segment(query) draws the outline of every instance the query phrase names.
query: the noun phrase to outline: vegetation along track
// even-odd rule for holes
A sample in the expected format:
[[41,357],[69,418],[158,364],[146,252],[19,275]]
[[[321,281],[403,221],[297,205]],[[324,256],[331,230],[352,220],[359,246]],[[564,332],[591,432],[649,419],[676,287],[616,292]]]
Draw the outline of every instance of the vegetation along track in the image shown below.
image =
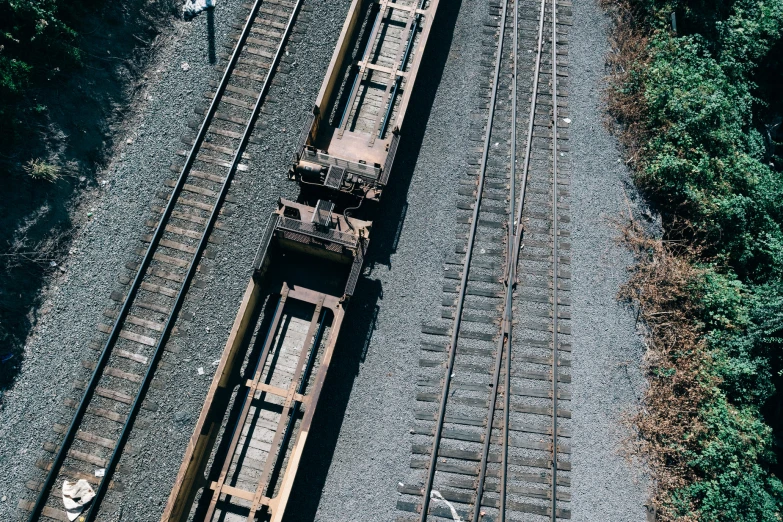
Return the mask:
[[87,480],[95,487],[96,497],[82,516],[86,522],[95,520],[108,491],[117,502],[122,483],[114,477],[122,453],[134,450],[126,444],[140,409],[155,410],[155,405],[144,399],[171,335],[176,333],[175,324],[187,291],[197,273],[202,255],[211,256],[208,246],[213,228],[221,226],[217,221],[236,170],[246,170],[244,149],[249,141],[275,72],[286,67],[282,61],[284,45],[291,36],[293,25],[302,7],[302,0],[255,0],[244,26],[236,26],[235,43],[220,81],[213,84],[215,91],[206,94],[212,101],[207,108],[196,110],[205,118],[191,125],[197,133],[182,140],[191,145],[190,151],[179,151],[185,163],[171,167],[180,177],[168,182],[167,205],[152,207],[159,219],[146,222],[153,232],[143,238],[148,248],[138,250],[139,259],[126,265],[131,274],[121,277],[128,291],[112,293],[112,299],[121,305],[105,314],[114,324],[101,324],[98,329],[108,336],[91,346],[101,352],[97,361],[84,361],[83,365],[93,371],[89,379],[76,385],[83,393],[80,401],[68,400],[65,405],[75,410],[69,426],[57,424],[53,428],[59,443],[47,443],[43,448],[55,458],[38,460],[37,466],[47,472],[44,482],[30,481],[26,486],[38,496],[35,501],[21,499],[19,507],[28,520],[68,520],[59,495],[65,481]]
[[423,326],[422,355],[411,465],[413,478],[410,484],[400,483],[399,520],[553,520],[570,518],[569,372],[570,362],[568,204],[570,182],[567,137],[568,118],[565,85],[568,81],[566,51],[571,3],[552,0],[505,0],[491,3],[485,33],[487,80],[483,87],[487,102],[472,115],[478,122],[471,132],[479,153],[459,191],[457,245],[454,253],[446,256],[442,319],[450,322]]

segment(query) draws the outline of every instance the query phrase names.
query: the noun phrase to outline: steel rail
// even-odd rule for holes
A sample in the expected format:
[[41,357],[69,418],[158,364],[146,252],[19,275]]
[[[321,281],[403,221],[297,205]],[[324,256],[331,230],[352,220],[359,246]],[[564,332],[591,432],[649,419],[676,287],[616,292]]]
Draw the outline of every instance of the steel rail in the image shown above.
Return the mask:
[[[501,457],[499,507],[499,522],[505,522],[506,514],[509,430],[510,414],[511,378],[511,350],[513,327],[513,291],[516,281],[516,270],[519,248],[519,244],[516,240],[517,235],[521,229],[521,213],[524,203],[526,187],[526,178],[521,185],[520,202],[518,213],[514,214],[513,207],[516,195],[515,185],[516,177],[516,146],[517,130],[516,119],[518,88],[518,8],[519,0],[516,0],[514,12],[514,56],[512,90],[512,97],[514,101],[512,109],[514,125],[512,131],[511,153],[512,161],[511,173],[512,177],[510,205],[512,206],[511,217],[509,224],[509,237],[513,231],[514,241],[509,240],[509,260],[507,280],[507,292],[505,310],[505,325],[506,329],[505,342],[505,361],[506,359],[504,386],[504,417],[501,438]],[[532,99],[531,106],[535,105],[536,100]],[[540,47],[536,56],[540,56]],[[534,117],[534,112],[530,117],[531,121]],[[538,80],[534,77],[534,83]],[[498,388],[496,384],[495,394]]]
[[426,522],[428,514],[429,504],[436,468],[437,459],[444,421],[452,373],[453,373],[466,290],[476,232],[478,227],[478,219],[483,193],[491,135],[494,118],[501,64],[503,44],[505,36],[505,22],[509,0],[504,0],[501,18],[501,25],[488,118],[479,175],[476,200],[474,207],[459,292],[456,303],[456,310],[452,335],[450,340],[449,359],[439,411],[428,470],[427,480],[423,490],[422,509],[420,515],[420,522]]
[[[230,437],[226,437],[226,440],[233,440],[235,434],[239,426],[241,415],[238,415],[234,423],[234,425],[230,433]],[[282,294],[278,299],[272,318],[276,316],[280,313],[280,307],[283,306],[285,303]],[[275,325],[274,320],[269,326],[265,335],[262,346],[266,346],[270,335],[273,335],[272,329]],[[248,375],[256,375],[259,366],[264,354],[262,351],[257,359],[252,372],[248,373]],[[241,404],[244,404],[247,400],[250,388],[245,386],[244,395]],[[236,403],[240,404],[238,400]]]
[[[520,197],[517,212],[518,221],[513,221],[514,213],[512,208],[510,214],[514,232],[513,244],[509,241],[510,260],[507,266],[506,277],[506,296],[494,376],[494,395],[484,442],[484,451],[482,458],[473,522],[478,522],[478,518],[487,462],[494,410],[494,400],[498,392],[499,376],[503,347],[505,347],[506,363],[504,390],[504,419],[502,437],[502,452],[499,509],[499,522],[505,522],[505,513],[508,460],[509,419],[511,387],[511,354],[513,307],[513,290],[515,283],[519,255],[521,251],[523,228],[521,224],[521,218],[524,207],[532,146],[532,136],[537,105],[538,83],[543,46],[543,35],[546,0],[542,0],[540,11],[539,33],[536,63],[533,79],[533,94],[531,102],[527,140]],[[512,115],[516,112],[517,101],[516,96],[517,83],[516,44],[518,17],[517,5],[515,4],[514,20],[515,34],[514,74],[512,84]],[[514,205],[516,125],[513,125],[511,139],[512,159],[511,205]],[[555,401],[553,409],[554,456],[553,465],[556,471],[556,448],[557,410]],[[551,492],[553,502],[552,509],[552,520],[556,520],[556,476],[554,473]],[[554,327],[556,347],[557,323],[557,295],[555,292]],[[553,373],[553,398],[557,401],[556,368]],[[554,180],[554,199],[556,215],[556,174]],[[554,265],[555,291],[557,284],[557,264]],[[554,242],[556,250],[557,233],[555,220]],[[553,363],[556,367],[557,361],[555,348]],[[556,133],[554,153],[556,157]],[[511,120],[516,123],[514,115]],[[554,31],[553,40],[556,36]]]
[[[504,418],[501,439],[502,450],[500,477],[499,508],[499,522],[505,522],[506,513],[508,456],[511,384],[511,349],[513,326],[513,306],[511,302],[513,295],[507,296],[506,309],[506,316],[507,332],[505,350],[505,358],[506,362],[504,386]],[[511,205],[515,202],[516,152],[516,121],[518,77],[518,6],[519,0],[516,0],[514,14],[514,58],[512,90],[514,122],[512,133],[512,164]],[[509,273],[507,281],[507,291],[511,294],[516,282],[516,266],[519,247],[516,238],[518,232],[521,228],[521,211],[524,203],[525,193],[525,182],[521,187],[519,212],[514,220],[515,213],[511,213],[510,229],[514,234],[514,240],[510,252]],[[535,100],[531,100],[531,106],[535,105]],[[536,56],[540,56],[540,47]],[[533,112],[531,120],[535,117]]]
[[[300,411],[301,405],[300,401],[295,401],[291,409],[291,411],[279,448],[278,455],[274,458],[273,471],[268,482],[264,488],[266,496],[271,498],[273,494],[276,482],[279,477],[280,465],[286,455],[284,448],[286,448],[291,438],[296,421]],[[318,329],[313,340],[305,367],[304,367],[296,393],[304,395],[315,360],[322,337],[324,326],[327,316],[327,311],[322,309]]]
[[[251,389],[256,387],[246,385],[241,412],[237,418],[227,451],[223,460],[223,466],[210,499],[210,503],[202,520],[212,520],[220,496],[218,492],[221,490],[226,480],[231,457],[234,453],[238,444],[242,428],[238,433],[237,428],[243,426],[249,414],[252,399]],[[283,283],[279,300],[265,337],[261,352],[256,362],[252,376],[253,383],[260,382],[265,365],[272,350],[272,346],[281,321],[290,290],[287,285]]]
[[[512,57],[513,61],[512,72],[511,136],[510,195],[508,216],[506,269],[504,275],[506,290],[504,310],[501,320],[501,330],[498,343],[491,388],[490,401],[485,432],[472,521],[478,522],[481,515],[481,505],[483,497],[493,425],[503,359],[504,347],[507,352],[507,375],[510,375],[510,353],[513,287],[515,270],[513,250],[513,240],[515,234],[516,156],[517,92],[518,41],[517,26],[518,6],[519,0],[514,0],[514,27]],[[500,520],[505,520],[505,475],[502,474],[500,484],[501,499],[499,504]],[[504,429],[508,422],[508,407],[506,403]],[[507,451],[504,438],[503,453],[505,458]],[[505,397],[509,396],[510,388],[506,386]]]
[[[511,260],[508,267],[506,303],[505,307],[506,343],[506,366],[504,388],[504,419],[502,435],[502,445],[500,505],[500,512],[499,522],[505,522],[505,508],[507,492],[509,421],[511,386],[511,363],[512,317],[513,307],[511,301],[513,289],[517,278],[516,273],[519,256],[522,246],[522,237],[524,230],[521,221],[526,198],[527,182],[532,151],[532,142],[535,114],[537,107],[538,88],[543,50],[543,36],[546,0],[541,0],[537,53],[534,74],[532,79],[533,87],[529,116],[520,192],[514,225],[514,236]],[[517,79],[515,73],[513,85],[514,100],[516,100]],[[518,13],[515,8],[515,28],[518,28]],[[516,132],[512,136],[512,151],[515,146]],[[514,71],[518,69],[515,64]]]
[[[141,286],[142,281],[152,261],[154,253],[165,231],[165,227],[171,215],[208,130],[221,99],[225,91],[231,74],[239,58],[240,51],[249,35],[253,21],[263,0],[256,0],[244,27],[239,40],[221,80],[202,124],[167,204],[155,230],[126,297],[114,323],[74,415],[37,498],[28,520],[33,522],[39,519],[41,515],[83,418],[87,410],[128,314]],[[104,484],[109,485],[111,472],[107,471],[101,482],[98,490],[105,490]],[[203,244],[212,226],[207,226],[199,244]],[[93,508],[100,503],[100,498],[96,497],[91,504],[90,512],[97,511]],[[155,360],[148,367],[147,375],[154,372]],[[131,421],[131,415],[127,416],[125,426]]]
[[[269,340],[270,336],[276,334],[277,324],[274,318],[267,329],[262,346],[264,347],[270,346]],[[254,376],[257,374],[261,362],[266,360],[265,356],[268,349],[264,348],[256,360],[253,371],[247,374]],[[240,426],[240,422],[245,422],[241,413],[235,421],[229,437],[224,436],[226,440],[233,440]],[[281,294],[276,304],[272,318],[276,317],[281,314],[281,307],[285,306],[287,296]],[[246,404],[249,395],[250,387],[245,386],[244,394],[241,402],[237,401],[236,404]]]
[[[119,462],[123,447],[126,442],[145,395],[154,375],[154,370],[164,350],[163,349],[170,335],[190,284],[197,270],[199,258],[207,246],[209,236],[217,220],[220,210],[254,127],[255,121],[271,84],[270,80],[281,59],[283,48],[289,36],[303,0],[297,0],[293,8],[262,86],[237,148],[215,204],[212,210],[205,229],[197,247],[162,333],[156,345],[152,361],[144,377],[139,391],[132,405],[118,443],[106,468],[105,475],[96,492],[94,503],[99,503],[108,491],[109,478]],[[244,42],[241,38],[234,51],[230,65],[233,70]],[[98,510],[93,505],[88,514],[85,522],[94,522]],[[251,12],[242,35],[246,37],[252,24],[255,15]],[[261,1],[257,0],[254,11],[260,6]]]
[[558,175],[557,159],[558,155],[558,139],[557,134],[558,126],[557,91],[557,0],[552,0],[552,101],[553,111],[552,130],[553,148],[552,152],[553,178],[552,207],[553,267],[553,330],[552,337],[553,343],[552,366],[552,453],[551,498],[551,520],[555,522],[557,517],[557,477],[558,457],[557,453],[558,439],[558,417],[557,413],[558,401],[558,348],[558,269],[559,265],[558,232],[558,191],[557,187]]

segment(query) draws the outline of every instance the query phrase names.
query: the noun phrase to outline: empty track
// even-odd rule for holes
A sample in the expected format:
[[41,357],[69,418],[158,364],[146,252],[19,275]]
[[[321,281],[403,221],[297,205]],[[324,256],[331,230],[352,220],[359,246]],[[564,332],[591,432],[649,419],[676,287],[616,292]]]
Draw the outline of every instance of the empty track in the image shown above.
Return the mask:
[[561,167],[565,161],[567,114],[565,92],[558,84],[566,81],[565,51],[566,35],[570,20],[569,3],[550,0],[493,3],[488,21],[486,103],[478,113],[484,116],[471,137],[480,144],[476,167],[460,190],[458,243],[454,254],[447,256],[442,316],[448,323],[423,326],[422,376],[420,380],[411,466],[416,471],[413,483],[400,485],[400,520],[553,520],[570,518],[569,372],[570,362],[568,223],[568,176]]
[[171,189],[165,206],[152,207],[159,219],[146,222],[152,230],[143,239],[147,247],[138,251],[139,259],[128,264],[129,274],[120,279],[128,286],[126,292],[111,294],[120,307],[105,312],[111,323],[98,325],[106,339],[91,346],[101,353],[96,361],[84,361],[83,365],[93,371],[88,381],[76,382],[76,388],[83,391],[80,401],[68,400],[65,405],[74,410],[70,424],[53,426],[57,443],[44,444],[44,450],[54,455],[53,459],[40,459],[37,466],[47,472],[43,482],[31,481],[26,486],[38,496],[35,501],[22,499],[18,505],[29,521],[46,520],[67,520],[60,493],[64,481],[88,480],[93,486],[97,495],[83,515],[85,521],[95,520],[105,497],[112,490],[111,501],[119,503],[122,486],[115,476],[121,455],[136,449],[125,445],[141,409],[155,410],[156,406],[145,399],[185,298],[203,255],[210,256],[208,244],[235,172],[248,169],[242,162],[247,143],[254,140],[251,134],[275,72],[280,65],[282,53],[303,0],[258,0],[248,6],[250,11],[245,24],[238,27],[232,52],[226,55],[227,63],[220,81],[213,84],[214,91],[207,93],[210,106],[198,110],[203,116],[201,123],[194,126],[196,133],[182,140],[191,147],[178,153],[184,163],[173,167],[180,175],[166,184]]

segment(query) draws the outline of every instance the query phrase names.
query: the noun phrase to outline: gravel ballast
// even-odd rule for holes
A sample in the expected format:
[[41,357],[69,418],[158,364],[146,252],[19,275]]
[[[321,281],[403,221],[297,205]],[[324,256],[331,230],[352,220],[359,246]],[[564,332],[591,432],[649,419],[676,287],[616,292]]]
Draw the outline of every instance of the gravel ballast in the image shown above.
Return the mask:
[[471,109],[477,106],[478,79],[481,75],[481,22],[486,17],[487,5],[481,2],[441,1],[404,129],[389,187],[386,191],[373,229],[367,269],[348,308],[347,325],[343,329],[332,366],[329,385],[322,395],[328,399],[320,405],[307,456],[313,466],[297,484],[298,502],[290,520],[344,521],[349,520],[396,520],[397,483],[408,478],[414,416],[416,379],[419,375],[420,335],[422,322],[440,314],[444,254],[454,246],[457,191],[471,145],[468,136]]
[[627,250],[616,242],[622,215],[628,216],[629,206],[635,198],[628,169],[622,161],[618,143],[604,127],[605,109],[601,98],[605,75],[605,57],[609,51],[607,40],[611,22],[594,0],[574,3],[569,45],[571,88],[569,100],[573,170],[572,179],[572,318],[573,346],[572,391],[573,395],[572,484],[572,520],[576,522],[610,521],[615,522],[638,522],[646,519],[647,477],[624,456],[625,442],[634,435],[623,419],[638,408],[645,381],[639,370],[644,348],[635,326],[635,317],[616,297],[619,286],[627,280],[627,267],[633,264],[633,258]]
[[[478,78],[483,78],[481,32],[487,9],[485,2],[442,1],[417,85],[391,181],[375,223],[365,273],[352,300],[303,460],[305,468],[295,486],[290,521],[395,520],[398,482],[408,478],[421,323],[439,316],[444,255],[454,246],[457,191],[469,151],[469,113],[478,103]],[[202,15],[190,24],[180,23],[149,71],[150,81],[126,127],[128,134],[103,178],[107,181],[93,203],[93,219],[76,238],[63,275],[53,281],[38,324],[27,345],[25,362],[16,384],[6,391],[0,417],[0,491],[0,520],[17,520],[17,500],[32,497],[23,484],[43,475],[34,467],[44,441],[53,440],[51,424],[70,419],[62,400],[75,396],[71,382],[87,377],[81,361],[98,357],[88,346],[117,281],[140,242],[155,194],[162,190],[196,104],[204,104],[203,94],[220,74],[208,61],[208,17]],[[569,38],[572,181],[573,355],[573,521],[644,521],[645,478],[621,456],[622,441],[630,435],[621,416],[635,408],[645,383],[638,369],[643,349],[631,314],[614,299],[632,257],[615,241],[614,219],[627,209],[625,192],[630,181],[614,140],[603,128],[600,96],[609,23],[594,0],[574,3],[574,23]],[[110,520],[158,521],[169,492],[250,275],[250,266],[264,225],[279,196],[294,198],[299,189],[284,176],[305,114],[315,98],[351,0],[306,1],[307,10],[297,24],[300,38],[288,45],[290,70],[275,81],[257,135],[263,144],[248,146],[251,170],[238,173],[229,193],[237,200],[227,204],[214,260],[205,261],[199,278],[206,286],[192,288],[182,311],[193,319],[178,321],[180,333],[172,342],[180,353],[167,354],[148,398],[159,406],[156,412],[145,412],[129,443],[139,451],[122,459],[123,496],[106,498],[121,507]],[[214,12],[215,49],[220,55],[232,22],[242,21],[241,0],[223,0]]]

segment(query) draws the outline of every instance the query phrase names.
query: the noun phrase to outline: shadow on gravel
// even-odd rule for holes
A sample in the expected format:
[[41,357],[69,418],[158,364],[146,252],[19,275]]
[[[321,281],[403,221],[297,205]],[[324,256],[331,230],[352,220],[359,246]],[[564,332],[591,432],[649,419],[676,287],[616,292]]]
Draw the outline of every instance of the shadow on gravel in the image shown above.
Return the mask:
[[[354,381],[371,340],[378,312],[383,300],[383,289],[379,281],[365,277],[360,282],[348,308],[346,326],[342,331],[314,420],[309,441],[304,451],[301,469],[294,486],[285,522],[302,522],[315,520],[322,492],[332,460]],[[455,23],[463,0],[448,2],[441,2],[420,69],[419,76],[407,115],[390,185],[385,190],[378,216],[374,221],[371,246],[368,252],[366,271],[371,272],[378,265],[391,268],[391,255],[395,253],[408,208],[407,196],[436,92],[439,86],[452,41]]]
[[[127,108],[157,36],[171,21],[171,15],[175,13],[175,0],[129,0],[120,4],[103,0],[87,0],[74,4],[61,1],[61,14],[79,35],[75,43],[82,54],[81,66],[53,70],[50,77],[35,77],[34,84],[13,102],[19,109],[20,122],[5,118],[0,128],[0,184],[3,198],[0,202],[0,389],[13,381],[20,366],[24,342],[35,323],[41,301],[41,291],[67,251],[78,222],[73,224],[69,211],[74,204],[78,204],[85,191],[98,187],[101,165],[112,148],[112,137]],[[52,182],[31,179],[24,169],[32,159],[60,168],[60,176]],[[90,218],[78,215],[79,222]]]
[[214,14],[214,8],[207,10],[206,14],[207,18],[208,56],[209,63],[214,65],[217,62],[215,46],[215,37]]

